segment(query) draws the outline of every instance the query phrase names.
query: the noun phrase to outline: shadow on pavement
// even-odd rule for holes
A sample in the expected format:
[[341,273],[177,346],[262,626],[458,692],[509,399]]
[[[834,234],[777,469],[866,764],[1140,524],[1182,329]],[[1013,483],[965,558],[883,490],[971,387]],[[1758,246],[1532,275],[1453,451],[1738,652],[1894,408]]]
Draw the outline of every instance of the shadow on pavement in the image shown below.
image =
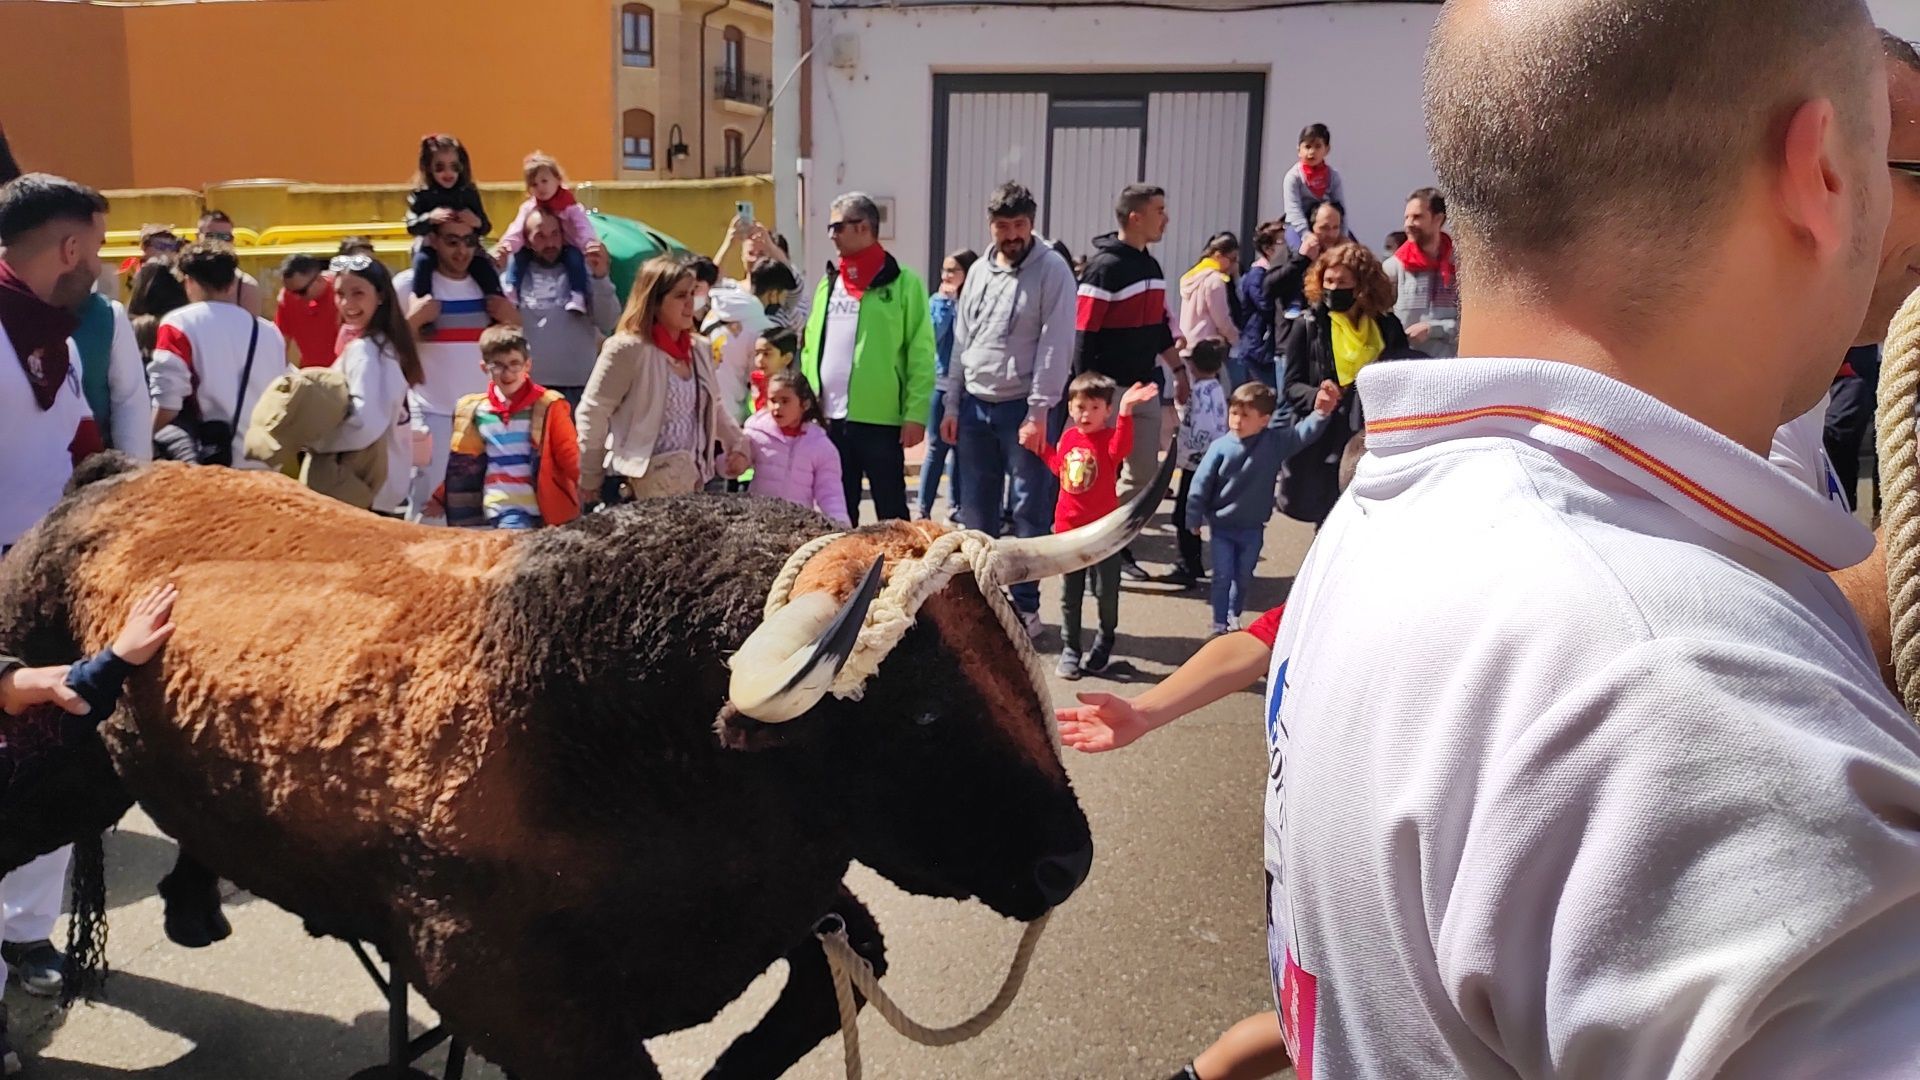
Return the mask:
[[[150,1027],[175,1035],[192,1046],[172,1061],[151,1067],[119,1068],[42,1056],[54,1035],[75,1015],[53,1010],[49,1023],[39,1024],[15,1005],[15,1041],[34,1080],[116,1080],[134,1077],[185,1080],[228,1078],[275,1080],[282,1078],[343,1078],[382,1059],[385,1045],[385,1011],[377,1008],[362,1012],[351,1023],[304,1012],[267,1009],[230,996],[180,986],[141,975],[117,973],[109,981],[105,1004],[137,1016]],[[468,1077],[497,1077],[498,1073],[469,1059]],[[438,1076],[445,1052],[437,1049],[422,1064]],[[379,996],[369,983],[369,999],[377,1004]],[[416,1021],[412,1026],[414,1035],[426,1029]]]

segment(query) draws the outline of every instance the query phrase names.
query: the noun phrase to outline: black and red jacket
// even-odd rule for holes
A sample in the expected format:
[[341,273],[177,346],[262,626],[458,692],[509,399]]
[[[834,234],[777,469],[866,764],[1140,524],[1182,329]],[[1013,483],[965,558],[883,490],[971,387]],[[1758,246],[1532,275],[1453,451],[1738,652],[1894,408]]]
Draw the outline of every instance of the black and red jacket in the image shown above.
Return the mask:
[[1095,250],[1089,259],[1078,289],[1076,374],[1094,370],[1110,376],[1123,389],[1134,384],[1154,381],[1157,358],[1175,344],[1166,304],[1166,281],[1156,258],[1121,241],[1115,233],[1094,239]]

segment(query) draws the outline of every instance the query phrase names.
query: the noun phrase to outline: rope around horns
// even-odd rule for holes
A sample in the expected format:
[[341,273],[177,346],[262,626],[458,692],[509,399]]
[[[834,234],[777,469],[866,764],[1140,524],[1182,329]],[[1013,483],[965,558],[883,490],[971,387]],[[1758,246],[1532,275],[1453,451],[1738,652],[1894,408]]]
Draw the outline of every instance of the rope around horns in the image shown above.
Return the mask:
[[1883,493],[1882,538],[1887,567],[1887,585],[1896,684],[1908,713],[1920,717],[1920,464],[1916,460],[1916,409],[1920,409],[1920,290],[1910,295],[1893,320],[1884,347],[1876,416],[1876,438]]
[[[892,1028],[911,1041],[936,1048],[971,1040],[997,1021],[1016,999],[1051,913],[1026,925],[1001,988],[972,1018],[938,1029],[915,1020],[881,987],[870,963],[850,946],[843,919],[815,929],[832,971],[848,1080],[861,1080],[863,1068],[858,1034],[856,988]],[[893,561],[885,585],[870,606],[852,654],[830,690],[843,699],[858,700],[866,682],[911,627],[923,602],[960,573],[973,573],[979,583],[993,581],[994,540],[979,531],[957,530],[935,538],[921,557]],[[980,591],[1016,650],[1041,702],[1051,699],[1037,653],[1001,589],[989,585]],[[788,603],[793,587],[808,561],[847,534],[830,533],[804,544],[789,557],[770,588],[763,616],[771,618]],[[1043,718],[1056,758],[1061,752],[1058,729],[1050,716]]]
[[854,994],[855,987],[896,1032],[919,1044],[934,1047],[954,1045],[975,1038],[1004,1014],[1018,995],[1039,940],[1052,914],[1047,914],[1026,925],[1006,977],[995,996],[973,1016],[949,1027],[935,1028],[914,1020],[883,990],[868,961],[851,948],[843,922],[834,928],[816,930],[832,972],[842,1031],[847,1080],[861,1080],[863,1069],[857,1025],[857,1004]]

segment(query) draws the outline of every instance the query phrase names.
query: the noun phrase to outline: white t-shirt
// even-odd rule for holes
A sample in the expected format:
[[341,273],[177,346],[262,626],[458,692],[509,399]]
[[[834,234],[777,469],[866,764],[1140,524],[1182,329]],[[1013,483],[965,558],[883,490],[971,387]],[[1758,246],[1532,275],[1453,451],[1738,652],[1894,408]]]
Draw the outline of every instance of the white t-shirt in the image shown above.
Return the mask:
[[[454,279],[435,272],[430,290],[441,305],[440,315],[435,319],[433,337],[420,337],[418,346],[425,382],[413,389],[413,399],[422,411],[451,417],[461,396],[485,392],[489,381],[482,367],[478,338],[490,323],[483,290],[473,278]],[[396,276],[394,286],[403,303],[411,303],[413,274],[409,269]]]
[[1637,390],[1567,364],[1481,358],[1370,366],[1359,378],[1368,409],[1368,453],[1302,567],[1280,628],[1269,678],[1268,895],[1275,995],[1301,1074],[1329,1077],[1888,1077],[1913,1075],[1920,1055],[1911,1021],[1920,1005],[1920,732],[1885,689],[1857,618],[1826,572],[1864,559],[1874,540],[1854,518],[1774,465]]
[[1186,470],[1197,469],[1208,448],[1229,430],[1227,393],[1224,384],[1217,378],[1206,377],[1194,379],[1188,403],[1179,408],[1179,467]]
[[[147,379],[157,408],[178,411],[189,397],[196,399],[203,421],[227,421],[233,428],[233,465],[238,468],[265,469],[266,464],[246,458],[243,439],[255,405],[271,381],[288,370],[285,341],[277,326],[235,304],[223,302],[194,302],[167,314],[158,327]],[[259,328],[250,371],[245,366],[254,328]],[[236,403],[243,371],[247,376],[247,386]]]
[[842,280],[836,275],[831,286],[824,326],[824,337],[819,358],[820,396],[825,415],[830,419],[844,419],[848,414],[848,399],[857,337],[858,317],[860,301],[846,292]]
[[48,409],[40,409],[29,380],[9,337],[0,331],[0,550],[15,544],[43,516],[57,504],[72,470],[71,448],[81,425],[92,417],[81,388],[78,346],[70,339],[67,343],[71,362],[68,375]]

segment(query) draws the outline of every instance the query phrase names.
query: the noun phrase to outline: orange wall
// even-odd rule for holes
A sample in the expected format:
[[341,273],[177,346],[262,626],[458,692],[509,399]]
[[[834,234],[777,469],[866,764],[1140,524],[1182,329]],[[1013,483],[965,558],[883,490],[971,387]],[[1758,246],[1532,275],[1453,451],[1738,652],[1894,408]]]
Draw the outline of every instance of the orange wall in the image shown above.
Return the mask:
[[614,9],[602,0],[288,0],[123,7],[0,0],[0,38],[9,53],[0,80],[0,119],[25,166],[64,173],[99,187],[191,187],[249,177],[279,177],[315,183],[397,183],[411,178],[422,134],[448,130],[468,142],[480,180],[518,181],[523,154],[543,148],[580,180],[616,178],[613,75],[618,36]]
[[99,188],[131,186],[137,181],[128,108],[128,62],[121,10],[80,4],[0,2],[0,42],[5,42],[5,71],[0,73],[0,127],[4,127],[16,158],[24,169],[58,173]]
[[[522,0],[262,0],[258,2],[125,8],[132,86],[172,83],[171,94],[134,94],[131,105],[139,186],[192,186],[245,177],[280,177],[318,183],[401,182],[412,176],[422,134],[448,130],[468,142],[480,180],[517,180],[524,153],[544,148],[580,179],[612,177],[615,142],[611,129],[613,14],[605,5],[584,0],[535,4]],[[212,77],[181,80],[182,69],[203,63]]]

